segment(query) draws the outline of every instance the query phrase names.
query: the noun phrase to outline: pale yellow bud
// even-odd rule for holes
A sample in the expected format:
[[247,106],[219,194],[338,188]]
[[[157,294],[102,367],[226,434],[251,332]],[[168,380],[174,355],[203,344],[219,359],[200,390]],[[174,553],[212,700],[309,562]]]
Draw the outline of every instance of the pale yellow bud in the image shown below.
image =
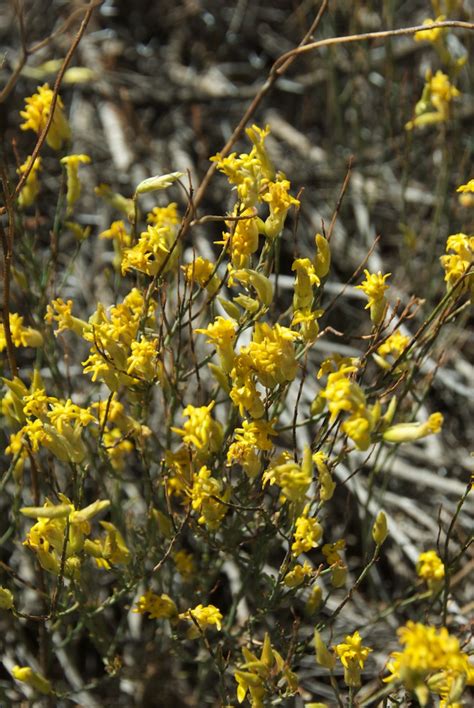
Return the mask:
[[314,630],[314,644],[316,655],[316,659],[317,663],[326,668],[333,670],[336,663],[336,656],[331,652],[329,650],[323,641],[319,632],[320,631]]
[[14,604],[14,600],[12,592],[8,589],[0,585],[0,609],[5,610],[9,610],[13,608]]
[[372,535],[373,539],[377,546],[381,546],[387,538],[388,532],[388,528],[386,515],[383,511],[379,511],[376,518],[372,528]]

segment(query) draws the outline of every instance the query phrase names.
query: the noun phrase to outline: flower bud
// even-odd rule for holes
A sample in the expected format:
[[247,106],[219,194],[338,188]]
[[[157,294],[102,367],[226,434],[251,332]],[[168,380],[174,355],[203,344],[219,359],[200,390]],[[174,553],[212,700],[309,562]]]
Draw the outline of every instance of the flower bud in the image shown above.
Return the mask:
[[388,528],[386,516],[383,511],[379,511],[376,518],[372,528],[372,536],[374,541],[378,547],[382,545],[386,539],[388,532]]

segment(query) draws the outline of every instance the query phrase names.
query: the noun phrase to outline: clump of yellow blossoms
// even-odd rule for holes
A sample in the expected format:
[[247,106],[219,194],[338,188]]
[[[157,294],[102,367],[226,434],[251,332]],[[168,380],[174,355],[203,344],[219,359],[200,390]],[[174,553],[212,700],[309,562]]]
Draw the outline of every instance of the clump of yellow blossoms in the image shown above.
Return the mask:
[[244,646],[241,651],[246,662],[240,663],[234,673],[237,684],[237,699],[240,705],[248,695],[252,708],[263,708],[265,697],[277,694],[284,696],[293,695],[297,690],[297,678],[281,655],[272,645],[268,634],[266,632],[261,653],[259,657]]
[[387,682],[394,681],[400,682],[409,691],[414,693],[422,706],[429,704],[430,691],[442,697],[444,707],[457,705],[465,684],[474,684],[474,669],[467,654],[461,651],[458,639],[449,633],[446,627],[437,628],[410,621],[405,626],[399,629],[398,634],[404,650],[392,652],[386,667],[391,675],[383,680]]
[[445,280],[448,288],[452,288],[456,286],[456,294],[460,295],[465,292],[469,292],[474,298],[474,272],[471,271],[474,264],[474,235],[469,235],[462,233],[457,233],[448,237],[446,244],[446,254],[440,257],[441,264],[445,271]]
[[[36,93],[25,99],[25,109],[19,113],[26,121],[19,126],[23,130],[32,130],[38,134],[42,132],[46,126],[50,113],[51,106],[53,98],[53,92],[47,84],[38,87]],[[47,143],[53,150],[60,150],[65,142],[69,141],[71,136],[68,122],[64,114],[64,105],[60,97],[57,96],[52,122],[46,138]]]
[[315,518],[308,518],[309,510],[309,504],[304,509],[303,514],[296,519],[294,537],[294,541],[291,548],[293,556],[296,556],[309,551],[317,546],[322,536],[322,527]]
[[91,532],[90,520],[111,505],[109,500],[97,501],[78,511],[65,495],[59,494],[61,504],[55,505],[47,499],[43,507],[25,507],[20,511],[25,516],[38,519],[36,523],[31,527],[24,542],[27,547],[34,551],[42,567],[50,573],[59,574],[64,558],[64,573],[67,578],[79,578],[84,553],[94,558],[98,566],[108,570],[112,564],[127,564],[130,559],[130,553],[121,535],[112,523],[101,522],[106,531],[106,538],[102,540],[91,540],[87,538]]
[[417,566],[417,575],[424,580],[432,590],[439,590],[445,575],[445,569],[444,564],[437,554],[435,550],[430,550],[419,555]]

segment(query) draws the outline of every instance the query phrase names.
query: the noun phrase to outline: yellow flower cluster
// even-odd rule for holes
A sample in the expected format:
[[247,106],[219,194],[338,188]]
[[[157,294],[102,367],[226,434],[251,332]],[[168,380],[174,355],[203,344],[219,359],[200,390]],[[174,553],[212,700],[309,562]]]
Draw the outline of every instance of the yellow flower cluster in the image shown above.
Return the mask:
[[[470,272],[474,264],[474,235],[469,236],[463,233],[458,233],[449,236],[446,243],[446,254],[440,257],[441,264],[445,271],[445,280],[449,290],[458,284],[456,291],[457,296],[468,291],[474,298],[474,273]],[[461,283],[458,282],[462,279]]]
[[30,529],[24,544],[35,553],[41,566],[50,573],[59,574],[64,560],[64,575],[69,578],[79,578],[85,554],[95,559],[98,567],[108,570],[114,565],[127,564],[130,560],[130,553],[121,534],[115,526],[109,522],[100,522],[106,533],[102,539],[87,539],[91,532],[90,520],[111,505],[109,500],[97,501],[78,511],[66,496],[59,493],[60,504],[55,505],[47,499],[43,507],[25,507],[20,510],[25,516],[38,519]]
[[384,681],[398,681],[408,690],[414,693],[422,706],[429,704],[430,691],[442,697],[444,707],[457,705],[465,684],[474,685],[474,666],[470,663],[468,655],[461,651],[458,639],[449,633],[446,627],[437,628],[410,621],[399,629],[398,634],[404,650],[392,652],[386,667],[390,674]]
[[309,505],[306,505],[302,515],[297,518],[295,524],[294,541],[291,547],[292,554],[296,556],[309,551],[317,546],[322,536],[322,528],[316,518],[308,518],[309,512]]
[[237,667],[234,676],[237,683],[237,700],[241,704],[248,695],[252,708],[263,708],[265,696],[274,696],[277,691],[282,697],[292,695],[298,690],[297,678],[278,651],[272,645],[268,634],[266,632],[261,653],[259,657],[244,646],[242,652],[245,661]]
[[122,275],[131,270],[136,270],[150,276],[155,276],[160,272],[165,273],[175,268],[178,260],[180,249],[176,242],[179,222],[176,204],[172,203],[163,208],[156,208],[152,213],[151,224],[140,235],[136,244],[123,250],[121,266]]
[[441,581],[444,579],[445,573],[445,569],[444,564],[434,549],[420,554],[417,564],[417,575],[424,580],[432,590],[436,590],[440,588]]
[[[38,87],[36,93],[25,99],[25,109],[19,113],[26,121],[19,126],[23,130],[32,130],[38,134],[42,132],[46,126],[50,113],[51,106],[53,98],[53,92],[47,83]],[[57,98],[52,122],[46,138],[47,143],[53,150],[60,150],[64,142],[68,142],[71,136],[68,122],[64,114],[64,105],[59,95]]]

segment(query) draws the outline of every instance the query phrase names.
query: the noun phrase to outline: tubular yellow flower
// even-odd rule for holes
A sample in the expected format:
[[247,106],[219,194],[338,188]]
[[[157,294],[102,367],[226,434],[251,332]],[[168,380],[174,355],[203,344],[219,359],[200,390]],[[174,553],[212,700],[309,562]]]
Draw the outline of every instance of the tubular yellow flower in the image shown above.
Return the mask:
[[135,613],[148,614],[150,619],[167,619],[172,620],[178,617],[177,607],[171,598],[166,594],[157,595],[151,591],[148,591],[140,597],[135,608],[131,611]]
[[292,381],[296,375],[298,365],[296,360],[293,342],[300,336],[289,328],[276,324],[273,328],[266,323],[256,322],[254,333],[251,344],[240,350],[240,357],[248,357],[250,365],[262,385],[271,388],[288,381]]
[[236,323],[219,315],[206,329],[195,329],[196,333],[206,334],[209,338],[207,342],[215,345],[218,353],[221,366],[224,372],[228,373],[232,370],[234,362],[234,344],[236,337]]
[[299,258],[294,260],[291,270],[296,271],[296,276],[293,300],[293,306],[294,310],[309,308],[313,300],[313,286],[320,286],[320,279],[317,275],[314,266],[309,258]]
[[66,156],[61,159],[61,164],[65,165],[67,177],[67,192],[66,196],[67,206],[67,213],[70,214],[76,201],[79,199],[81,192],[81,184],[79,178],[79,164],[87,164],[91,162],[91,158],[85,154],[74,154],[72,155]]
[[446,121],[450,118],[450,107],[453,100],[460,95],[460,91],[449,81],[449,77],[441,71],[439,69],[433,77],[429,70],[426,75],[425,84],[422,95],[415,108],[415,116],[414,120],[408,122],[405,126],[406,131],[414,128]]
[[[9,319],[10,329],[13,345],[16,347],[41,347],[43,343],[43,338],[40,332],[32,328],[23,326],[23,317],[15,313],[9,313]],[[4,325],[0,323],[0,352],[4,350],[6,346],[6,339]]]
[[443,417],[441,413],[437,412],[430,415],[428,420],[424,423],[415,422],[411,423],[402,423],[389,427],[383,434],[383,439],[387,442],[398,443],[409,442],[413,442],[429,435],[439,433],[442,427],[443,421]]
[[[37,88],[37,93],[25,99],[25,109],[20,112],[20,116],[26,120],[19,126],[23,130],[32,130],[39,135],[45,127],[49,117],[51,105],[53,97],[53,92],[47,83]],[[60,150],[64,142],[70,141],[70,128],[64,113],[64,104],[58,95],[55,107],[52,123],[46,139],[47,144],[54,150]]]
[[348,686],[357,687],[361,685],[360,673],[363,668],[369,654],[373,650],[368,647],[362,645],[362,638],[357,630],[353,635],[349,635],[345,637],[345,641],[335,646],[335,651],[341,662],[344,668],[344,681]]
[[219,448],[222,438],[222,426],[216,421],[212,419],[211,412],[215,404],[214,400],[206,406],[196,407],[192,405],[188,405],[183,412],[183,416],[187,417],[189,420],[184,423],[183,429],[172,427],[173,431],[182,437],[184,443],[191,445],[198,450],[209,451],[215,451]]
[[361,289],[368,298],[366,309],[370,309],[370,313],[372,322],[377,325],[382,321],[386,304],[385,292],[389,286],[385,284],[385,280],[392,274],[389,273],[384,275],[379,271],[377,274],[371,273],[366,268],[364,272],[366,279],[363,283],[355,288]]
[[[38,195],[40,187],[38,176],[38,174],[41,169],[41,158],[39,157],[34,160],[33,166],[27,178],[26,182],[19,195],[18,200],[19,205],[22,209],[32,205],[35,201]],[[19,175],[21,175],[26,172],[30,165],[31,157],[28,157],[26,161],[19,167],[17,171]]]
[[474,193],[474,178],[472,179],[471,179],[465,184],[459,186],[456,191],[460,193]]
[[265,222],[265,235],[272,240],[282,231],[287,214],[291,206],[300,207],[300,201],[289,194],[289,190],[291,186],[289,181],[285,179],[280,179],[279,181],[273,182],[269,182],[266,186],[266,191],[261,199],[269,204],[270,214]]
[[28,685],[38,692],[47,695],[53,693],[51,682],[41,674],[28,667],[21,667],[17,665],[12,668],[12,676],[18,681]]
[[252,254],[256,252],[258,248],[259,227],[255,209],[251,208],[246,209],[239,214],[236,207],[231,215],[242,217],[237,221],[227,221],[226,224],[231,231],[222,233],[223,240],[214,242],[217,244],[223,244],[229,248],[232,266],[235,268],[249,268]]

